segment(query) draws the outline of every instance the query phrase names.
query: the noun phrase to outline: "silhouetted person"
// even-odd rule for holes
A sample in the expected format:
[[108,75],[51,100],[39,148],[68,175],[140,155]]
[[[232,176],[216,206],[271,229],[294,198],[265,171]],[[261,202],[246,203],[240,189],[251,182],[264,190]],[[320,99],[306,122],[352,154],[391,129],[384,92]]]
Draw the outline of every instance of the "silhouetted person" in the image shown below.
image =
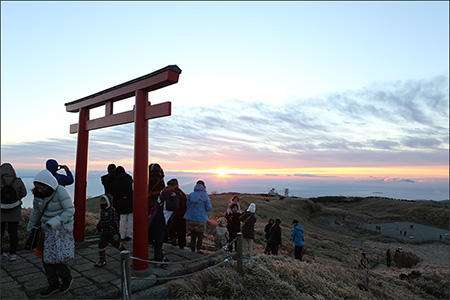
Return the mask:
[[112,195],[113,193],[113,183],[116,167],[116,165],[114,164],[109,164],[107,168],[108,173],[102,176],[101,177],[101,182],[104,187],[104,194],[108,194]]
[[265,230],[266,247],[264,253],[266,254],[270,254],[270,244],[269,246],[270,231],[272,227],[274,224],[274,219],[270,219],[268,223],[268,224],[265,225],[264,232]]
[[272,256],[273,255],[278,255],[278,250],[280,246],[282,246],[281,224],[281,219],[277,218],[274,225],[273,225],[271,229],[269,241]]
[[390,267],[391,266],[392,256],[389,248],[386,253],[386,261],[387,267]]
[[133,180],[131,176],[125,172],[125,170],[121,165],[116,168],[113,184],[113,206],[116,210],[119,217],[119,223],[120,233],[121,239],[126,241],[130,240],[133,236]]

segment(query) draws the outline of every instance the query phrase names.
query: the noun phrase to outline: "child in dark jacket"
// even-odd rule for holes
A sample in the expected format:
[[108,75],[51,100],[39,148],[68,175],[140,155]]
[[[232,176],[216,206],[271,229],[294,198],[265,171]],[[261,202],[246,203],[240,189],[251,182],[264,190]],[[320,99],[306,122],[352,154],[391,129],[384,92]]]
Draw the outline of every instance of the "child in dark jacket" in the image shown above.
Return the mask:
[[256,221],[255,213],[256,209],[256,205],[252,202],[249,207],[245,213],[240,217],[240,221],[242,221],[243,249],[243,253],[247,249],[249,253],[253,253],[253,243],[255,232],[254,226]]
[[[230,242],[235,238],[237,234],[240,230],[240,215],[242,215],[238,212],[238,208],[237,204],[233,204],[229,207],[231,208],[231,213],[227,213],[225,217],[227,219],[228,223],[227,228],[229,232],[230,237],[228,242]],[[233,247],[231,243],[228,248],[231,253]],[[237,243],[238,242],[234,242],[236,248]]]
[[115,210],[111,205],[112,201],[112,196],[108,194],[101,196],[100,203],[101,209],[100,216],[100,220],[97,225],[97,230],[102,232],[99,242],[99,261],[93,266],[98,267],[102,267],[106,265],[106,246],[110,244],[121,251],[126,250],[126,247],[121,243],[120,239],[119,228],[117,220],[117,214]]

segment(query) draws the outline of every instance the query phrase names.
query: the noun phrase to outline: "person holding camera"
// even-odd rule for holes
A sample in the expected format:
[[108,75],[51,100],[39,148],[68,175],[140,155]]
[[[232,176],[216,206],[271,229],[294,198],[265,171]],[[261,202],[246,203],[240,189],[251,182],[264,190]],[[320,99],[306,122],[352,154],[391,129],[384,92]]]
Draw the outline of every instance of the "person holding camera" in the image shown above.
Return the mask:
[[[73,184],[74,180],[73,176],[67,165],[59,165],[57,161],[54,159],[48,159],[46,163],[46,168],[56,179],[59,185],[64,186],[65,188],[65,186]],[[66,174],[66,175],[61,174],[57,172],[63,168]]]

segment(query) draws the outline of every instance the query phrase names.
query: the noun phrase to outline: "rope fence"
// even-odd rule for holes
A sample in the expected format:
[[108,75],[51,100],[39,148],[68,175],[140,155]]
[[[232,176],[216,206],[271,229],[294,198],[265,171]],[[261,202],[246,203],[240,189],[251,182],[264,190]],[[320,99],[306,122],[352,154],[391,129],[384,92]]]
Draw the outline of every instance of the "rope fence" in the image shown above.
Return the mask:
[[242,234],[240,231],[234,239],[218,250],[208,255],[186,261],[166,262],[147,260],[131,256],[130,251],[126,250],[120,252],[121,266],[121,289],[122,299],[131,299],[131,279],[136,280],[155,280],[159,281],[168,280],[173,280],[187,277],[195,275],[205,271],[208,271],[218,267],[230,261],[232,255],[228,255],[222,262],[198,271],[187,274],[169,277],[158,277],[154,278],[146,277],[131,277],[131,273],[130,260],[136,260],[154,264],[158,264],[162,263],[170,265],[171,264],[185,264],[199,261],[203,261],[225,250],[233,243],[237,240],[237,245],[236,249],[237,253],[237,269],[239,273],[242,273],[242,260],[243,256],[242,241]]

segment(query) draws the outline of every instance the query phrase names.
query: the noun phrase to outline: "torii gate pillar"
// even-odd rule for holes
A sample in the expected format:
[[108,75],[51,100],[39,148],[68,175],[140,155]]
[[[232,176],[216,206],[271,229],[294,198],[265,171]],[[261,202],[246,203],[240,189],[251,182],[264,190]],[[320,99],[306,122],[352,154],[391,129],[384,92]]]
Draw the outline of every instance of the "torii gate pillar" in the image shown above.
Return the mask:
[[[75,205],[74,228],[74,237],[76,242],[83,242],[85,238],[86,199],[89,131],[96,129],[134,122],[135,124],[133,173],[134,177],[133,207],[133,255],[144,260],[148,260],[148,228],[147,224],[148,200],[148,119],[162,117],[171,115],[171,102],[166,102],[152,106],[148,101],[148,92],[176,83],[182,70],[175,65],[171,65],[159,70],[94,94],[66,104],[66,112],[79,112],[79,123],[70,125],[70,133],[78,133],[75,174],[75,190],[74,201]],[[120,113],[113,114],[113,102],[135,96],[135,105],[133,110]],[[89,120],[89,109],[105,105],[105,117]],[[147,270],[148,262],[133,261],[133,270]]]

